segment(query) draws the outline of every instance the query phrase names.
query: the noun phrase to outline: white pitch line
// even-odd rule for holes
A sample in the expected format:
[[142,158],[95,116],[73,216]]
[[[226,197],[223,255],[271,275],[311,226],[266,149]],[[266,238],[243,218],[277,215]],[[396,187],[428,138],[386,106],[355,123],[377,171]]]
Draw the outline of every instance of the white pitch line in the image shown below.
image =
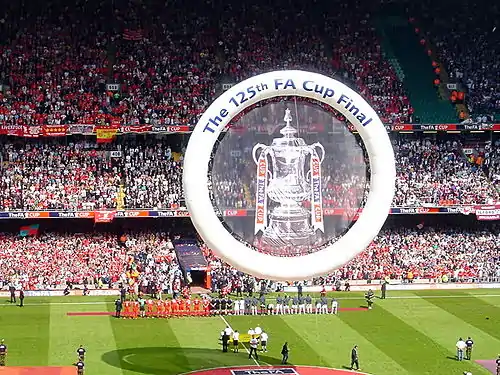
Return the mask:
[[[221,315],[220,314],[220,318],[223,320],[227,327],[228,327],[234,332],[233,328],[230,325],[225,318]],[[241,342],[241,343],[243,347],[247,353],[248,354],[250,354],[250,352],[246,346],[245,346],[243,342]],[[260,367],[261,366],[256,359],[252,356],[252,358],[255,364]]]
[[122,360],[127,363],[133,365],[134,365],[134,363],[129,361],[128,358],[129,358],[136,355],[137,354],[132,354],[134,353],[126,355],[123,358],[122,356]]

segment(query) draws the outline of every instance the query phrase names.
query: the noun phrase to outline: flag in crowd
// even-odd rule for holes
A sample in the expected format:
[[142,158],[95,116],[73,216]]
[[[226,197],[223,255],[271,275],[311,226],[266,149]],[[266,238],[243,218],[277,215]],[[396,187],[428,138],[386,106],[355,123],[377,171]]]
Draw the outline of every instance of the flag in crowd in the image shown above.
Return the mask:
[[133,41],[138,41],[142,40],[143,36],[143,31],[139,29],[135,30],[125,29],[123,33],[123,38],[124,40]]
[[39,224],[33,224],[35,225],[22,226],[20,229],[19,235],[22,237],[36,236],[38,234],[39,228]]

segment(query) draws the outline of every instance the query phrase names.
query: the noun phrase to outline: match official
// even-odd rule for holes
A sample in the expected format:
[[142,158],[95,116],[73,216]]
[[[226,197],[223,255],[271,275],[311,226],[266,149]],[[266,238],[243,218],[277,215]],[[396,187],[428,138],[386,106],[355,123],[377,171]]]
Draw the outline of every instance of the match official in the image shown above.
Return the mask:
[[466,346],[466,358],[467,360],[471,360],[471,356],[473,348],[474,343],[470,336],[465,342]]
[[77,374],[80,375],[84,375],[84,370],[85,366],[83,361],[79,360],[76,364],[77,370]]
[[121,317],[122,303],[122,298],[115,300],[115,316],[116,318],[120,318]]
[[85,355],[86,351],[82,344],[81,344],[77,350],[78,361],[84,362],[85,360]]
[[371,289],[370,288],[366,294],[365,293],[365,297],[368,307],[368,309],[372,309],[373,307],[373,299],[375,295]]
[[5,339],[1,339],[0,344],[0,366],[5,366],[6,364],[7,347],[4,340]]
[[19,297],[20,303],[19,307],[23,307],[24,306],[24,302],[25,294],[23,290],[24,289],[20,289],[19,293]]
[[381,288],[381,299],[386,299],[386,295],[387,287],[388,282],[385,279],[382,283]]
[[355,345],[352,350],[351,353],[351,370],[354,370],[354,364],[355,366],[356,364],[356,369],[355,369],[357,372],[359,369],[359,362],[358,351],[358,347],[359,346]]
[[289,351],[288,344],[286,341],[282,348],[281,352],[282,356],[282,360],[281,364],[287,364],[288,359],[289,355]]

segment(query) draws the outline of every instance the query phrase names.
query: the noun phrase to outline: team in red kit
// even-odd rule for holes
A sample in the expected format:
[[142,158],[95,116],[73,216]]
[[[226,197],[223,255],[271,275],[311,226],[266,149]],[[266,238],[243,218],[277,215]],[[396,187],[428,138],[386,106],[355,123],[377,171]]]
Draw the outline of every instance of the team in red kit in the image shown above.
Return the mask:
[[[194,316],[206,316],[210,315],[210,301],[206,298],[201,299],[197,298],[193,299],[189,298],[181,298],[183,299],[161,300],[143,300],[145,307],[145,312],[144,316],[148,318],[168,318]],[[134,319],[140,317],[141,298],[136,301],[124,301],[121,317]]]

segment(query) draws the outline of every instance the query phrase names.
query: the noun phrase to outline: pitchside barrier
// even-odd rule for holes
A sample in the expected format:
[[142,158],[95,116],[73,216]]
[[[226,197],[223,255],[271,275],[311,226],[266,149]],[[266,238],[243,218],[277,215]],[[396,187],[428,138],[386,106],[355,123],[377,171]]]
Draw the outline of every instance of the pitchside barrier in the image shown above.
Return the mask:
[[[419,283],[415,281],[414,283],[389,283],[388,290],[397,291],[430,290],[450,290],[473,289],[500,289],[500,282],[492,283]],[[64,296],[64,292],[61,288],[57,290],[25,290],[25,297],[47,297]],[[370,283],[358,284],[351,284],[350,290],[353,291],[381,290],[381,280],[374,280]],[[120,289],[89,289],[89,296],[120,296]],[[321,292],[324,286],[304,286],[302,291],[308,293]],[[297,292],[297,286],[286,286],[283,292],[292,293]],[[74,296],[79,296],[83,295],[83,291],[79,289],[72,289],[69,295]],[[8,290],[0,290],[0,298],[7,298],[11,295]],[[327,292],[335,291],[333,286],[326,287]]]

